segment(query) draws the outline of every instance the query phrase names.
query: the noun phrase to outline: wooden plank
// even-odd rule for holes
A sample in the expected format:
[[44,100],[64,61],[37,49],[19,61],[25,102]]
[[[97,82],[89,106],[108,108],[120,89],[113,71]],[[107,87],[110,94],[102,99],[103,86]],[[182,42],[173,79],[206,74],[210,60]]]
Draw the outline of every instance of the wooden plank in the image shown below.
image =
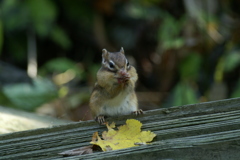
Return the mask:
[[143,115],[138,117],[132,116],[122,116],[107,120],[114,121],[118,124],[123,124],[126,119],[133,118],[140,120],[143,124],[142,130],[150,130],[157,134],[157,136],[152,144],[120,150],[108,152],[99,152],[87,155],[69,157],[65,158],[61,157],[58,153],[67,150],[77,148],[88,145],[91,140],[92,134],[97,131],[101,132],[107,129],[103,126],[100,126],[93,121],[81,122],[33,130],[13,133],[11,134],[0,135],[0,159],[87,159],[145,159],[151,157],[151,159],[159,158],[160,159],[195,159],[227,159],[237,159],[240,155],[239,149],[240,145],[240,98],[231,99],[176,107],[148,111]]

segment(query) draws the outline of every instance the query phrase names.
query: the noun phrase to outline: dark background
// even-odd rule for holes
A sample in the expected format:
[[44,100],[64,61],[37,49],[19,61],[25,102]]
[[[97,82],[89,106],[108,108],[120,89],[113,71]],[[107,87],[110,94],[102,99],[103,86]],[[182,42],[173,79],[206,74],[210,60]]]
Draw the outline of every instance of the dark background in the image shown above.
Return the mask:
[[204,0],[200,1],[184,0],[62,0],[55,1],[50,0],[0,0],[0,105],[39,113],[77,121],[91,119],[88,104],[91,90],[95,82],[96,73],[101,63],[101,52],[104,47],[109,51],[119,51],[123,47],[131,64],[135,66],[139,75],[139,79],[136,90],[138,95],[140,108],[144,110],[203,102],[236,97],[240,97],[240,18],[239,1],[229,0]]

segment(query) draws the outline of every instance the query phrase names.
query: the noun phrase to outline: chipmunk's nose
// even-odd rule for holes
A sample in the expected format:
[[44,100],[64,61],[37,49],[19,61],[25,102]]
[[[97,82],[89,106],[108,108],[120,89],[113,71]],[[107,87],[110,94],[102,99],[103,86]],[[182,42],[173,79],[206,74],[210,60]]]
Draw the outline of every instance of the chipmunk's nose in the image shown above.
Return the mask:
[[125,77],[129,77],[129,74],[127,73],[128,72],[123,69],[122,68],[119,72],[120,76]]

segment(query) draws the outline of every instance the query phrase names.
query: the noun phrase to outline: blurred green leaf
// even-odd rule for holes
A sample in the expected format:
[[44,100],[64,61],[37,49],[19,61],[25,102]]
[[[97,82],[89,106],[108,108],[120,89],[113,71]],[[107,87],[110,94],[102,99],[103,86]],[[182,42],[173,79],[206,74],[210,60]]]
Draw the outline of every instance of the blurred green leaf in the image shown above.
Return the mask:
[[235,52],[230,52],[229,55],[228,53],[224,59],[224,70],[225,72],[229,72],[236,68],[240,63],[240,51],[233,51]]
[[40,68],[40,73],[42,74],[46,74],[50,72],[51,73],[61,73],[65,72],[70,69],[74,71],[76,75],[76,76],[81,77],[83,73],[83,69],[82,68],[77,66],[76,62],[71,61],[70,59],[64,58],[56,58],[54,59],[49,61],[44,65]]
[[159,35],[161,40],[166,40],[174,38],[172,37],[177,37],[179,35],[181,28],[180,22],[177,20],[172,16],[168,14],[166,14],[164,19],[160,27],[160,30]]
[[65,49],[67,49],[71,46],[71,42],[68,36],[64,30],[58,26],[56,26],[52,29],[51,33],[51,37],[54,42],[58,44]]
[[190,84],[186,82],[179,82],[176,86],[173,91],[174,98],[173,99],[173,104],[174,106],[178,106],[182,105],[198,103],[200,101],[198,101],[196,92]]
[[[126,9],[125,9],[123,14],[129,14],[126,16],[131,16],[132,18],[139,19],[143,19],[152,20],[156,18],[160,17],[161,13],[160,15],[160,9],[158,7],[150,5],[147,6],[139,3],[140,2],[134,2],[136,3],[131,3],[128,5],[127,5]],[[128,12],[125,12],[126,11]]]
[[46,79],[34,79],[32,84],[18,84],[8,85],[3,87],[3,92],[5,95],[11,102],[15,107],[26,110],[31,111],[43,104],[57,97],[57,89],[54,84],[50,81]]
[[165,40],[162,44],[162,46],[164,50],[171,49],[176,49],[182,47],[184,44],[184,39],[182,38],[177,38],[173,40]]
[[185,19],[183,18],[179,20],[176,20],[174,17],[167,13],[164,14],[164,19],[160,26],[158,34],[158,37],[161,44],[161,46],[164,50],[171,49],[176,49],[182,47],[185,43],[184,38],[180,37],[180,33],[182,29],[183,23]]
[[181,78],[186,79],[197,80],[200,68],[201,68],[202,57],[198,54],[196,53],[192,53],[190,54],[186,57],[185,58],[180,64],[180,68],[179,66]]
[[29,10],[29,15],[33,24],[35,28],[37,33],[41,36],[47,36],[51,28],[51,26],[55,20],[57,15],[57,9],[55,5],[52,1],[48,0],[27,0],[26,3],[27,6]]

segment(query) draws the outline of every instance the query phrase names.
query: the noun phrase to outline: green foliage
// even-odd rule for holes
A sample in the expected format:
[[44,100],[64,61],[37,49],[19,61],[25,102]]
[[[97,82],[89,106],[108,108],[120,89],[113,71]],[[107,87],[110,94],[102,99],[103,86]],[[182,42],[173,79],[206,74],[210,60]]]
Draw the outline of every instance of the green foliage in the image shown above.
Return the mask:
[[8,85],[3,87],[3,92],[5,96],[9,99],[11,103],[14,107],[30,111],[32,111],[37,107],[57,97],[57,89],[54,84],[50,81],[46,79],[34,79],[32,84],[18,84]]
[[198,77],[200,69],[201,69],[202,58],[198,53],[194,53],[194,52],[189,54],[181,61],[179,69],[180,70],[180,74],[182,79],[190,79],[196,81]]
[[176,20],[174,17],[169,14],[165,13],[164,16],[164,18],[162,23],[160,26],[158,34],[158,38],[160,43],[161,43],[161,47],[163,50],[172,49],[177,49],[183,46],[185,42],[184,43],[184,38],[180,36],[180,32],[181,32],[183,26],[184,18],[180,20]]
[[26,3],[26,7],[27,7],[29,12],[28,15],[30,19],[30,21],[29,23],[33,25],[37,33],[41,36],[47,36],[51,28],[51,27],[55,20],[57,15],[57,9],[55,5],[56,4],[49,0],[27,0]]
[[65,49],[69,49],[71,46],[71,42],[68,36],[64,30],[58,26],[56,26],[52,29],[51,34],[51,39],[56,43],[63,47]]
[[26,6],[21,1],[17,0],[3,0],[0,5],[1,5],[2,14],[2,18],[5,30],[5,31],[10,32],[17,30],[22,30],[22,29],[27,27],[27,24],[29,20],[28,15],[28,11],[26,10]]
[[173,97],[174,101],[173,102],[173,106],[178,106],[188,104],[192,104],[197,103],[199,102],[197,98],[196,90],[187,82],[185,81],[181,81],[183,82],[179,82],[175,87],[173,91]]
[[[2,6],[3,23],[5,27],[6,32],[10,32],[23,31],[21,30],[27,31],[30,29],[36,32],[36,34],[40,37],[45,38],[49,36],[56,44],[60,45],[63,49],[67,49],[71,46],[71,42],[68,36],[62,28],[55,23],[58,13],[57,7],[56,6],[54,2],[49,0],[27,0],[22,2],[18,0],[3,0],[1,4]],[[15,49],[13,53],[17,52],[16,51]]]
[[64,58],[56,58],[54,59],[49,61],[44,65],[40,68],[40,74],[44,75],[48,73],[61,73],[65,72],[70,69],[75,73],[77,77],[82,77],[83,75],[83,69],[77,66],[75,62],[71,61],[70,59]]
[[27,8],[24,2],[17,0],[4,0],[0,2],[1,10],[1,14],[2,26],[4,29],[4,33],[6,37],[4,40],[4,44],[11,54],[12,58],[13,56],[16,62],[24,61],[25,60],[27,47],[26,46],[26,37],[22,37],[22,35],[20,34],[26,35],[25,31],[28,26],[30,20],[29,19],[29,13]]
[[238,50],[234,51],[233,51],[227,54],[226,55],[224,59],[224,71],[227,72],[231,71],[237,67],[239,64],[240,66],[240,51]]
[[[100,66],[100,47],[104,47],[113,49],[122,46],[135,58],[139,75],[139,88],[159,92],[163,91],[170,93],[172,99],[169,106],[198,103],[198,92],[204,100],[209,98],[208,94],[216,83],[220,82],[224,84],[231,83],[232,80],[225,79],[225,74],[236,74],[240,64],[239,39],[239,26],[235,25],[239,16],[238,10],[232,8],[233,2],[215,1],[211,3],[201,2],[194,2],[189,6],[186,1],[177,1],[171,2],[164,0],[141,0],[119,1],[106,0],[101,2],[85,0],[75,1],[61,0],[57,1],[49,0],[1,0],[0,4],[1,8],[0,31],[0,49],[1,57],[11,63],[20,64],[25,69],[27,65],[27,39],[29,31],[36,37],[39,66],[38,73],[44,77],[51,77],[54,83],[58,85],[59,89],[49,94],[43,80],[35,80],[33,85],[24,84],[4,86],[4,90],[0,93],[0,102],[10,106],[10,104],[30,110],[42,103],[48,101],[47,95],[51,100],[57,92],[59,97],[69,99],[71,105],[76,107],[78,103],[85,103],[88,97],[82,93],[68,97],[72,90],[80,82],[87,82],[82,84],[93,84],[96,77],[96,73]],[[233,97],[240,96],[240,81],[233,93],[228,93]],[[154,88],[145,88],[147,86],[161,86]],[[60,58],[64,55],[73,59]],[[51,44],[56,43],[58,48],[55,53],[56,46]],[[55,57],[47,55],[53,52]],[[174,73],[177,69],[179,75]],[[41,87],[46,91],[40,91]],[[1,53],[4,49],[5,55]],[[162,85],[157,84],[162,81]]]
[[156,18],[159,18],[161,14],[160,9],[155,6],[151,5],[145,5],[143,2],[143,4],[136,2],[134,3],[132,3],[127,6],[126,9],[127,12],[125,12],[129,15],[126,15],[136,19],[145,19],[152,20]]

